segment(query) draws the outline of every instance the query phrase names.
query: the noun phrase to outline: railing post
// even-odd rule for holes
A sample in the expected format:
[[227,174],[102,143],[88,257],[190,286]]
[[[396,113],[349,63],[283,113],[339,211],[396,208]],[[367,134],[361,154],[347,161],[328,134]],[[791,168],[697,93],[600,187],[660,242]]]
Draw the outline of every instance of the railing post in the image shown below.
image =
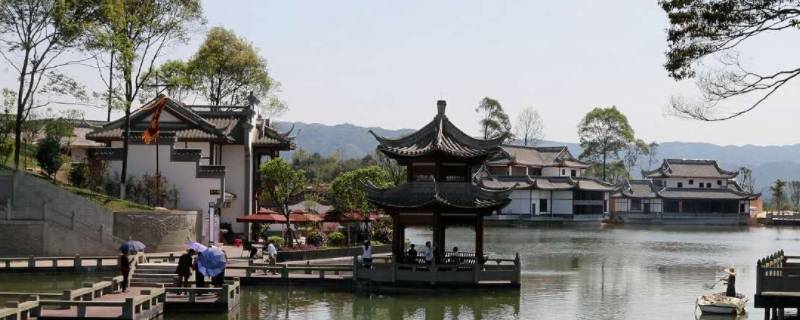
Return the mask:
[[32,269],[35,268],[35,263],[36,261],[34,256],[32,255],[30,255],[28,259],[28,268]]
[[289,279],[289,274],[288,269],[286,264],[284,264],[282,265],[281,278],[285,280]]
[[515,276],[513,281],[511,282],[514,284],[518,284],[520,283],[521,273],[521,265],[520,258],[518,252],[515,255],[515,261],[514,259],[515,269]]
[[760,258],[757,262],[756,271],[756,295],[758,295],[762,292],[763,288],[763,281],[762,277],[764,276],[764,272]]
[[189,293],[189,301],[190,303],[194,303],[196,299],[196,292],[194,290],[190,290]]
[[134,299],[132,298],[126,298],[124,304],[122,308],[122,314],[121,318],[124,319],[129,320],[133,320],[134,318]]
[[174,254],[175,253],[170,253],[169,256],[168,261],[171,263],[173,263],[175,259]]
[[101,223],[98,228],[98,236],[101,244],[103,241],[103,226]]
[[306,266],[305,274],[310,274],[312,273],[310,267],[310,261],[307,261]]
[[224,284],[222,287],[222,292],[220,292],[219,302],[223,303],[226,305],[227,305],[228,299],[228,297],[230,293],[230,289],[229,284]]
[[70,213],[70,226],[71,230],[74,230],[75,228],[75,223],[76,215],[74,210],[73,209]]
[[52,266],[53,268],[57,268],[58,266],[58,258],[52,258],[51,260]]
[[391,276],[391,280],[393,283],[396,282],[397,278],[397,269],[396,260],[394,256],[392,256],[390,257],[391,261],[390,259]]
[[319,277],[320,279],[324,279],[325,277],[325,271],[326,270],[323,269],[319,270]]
[[357,280],[358,278],[359,265],[358,261],[358,257],[357,255],[353,257],[353,270],[352,272],[353,276],[353,280]]
[[73,266],[76,270],[81,268],[82,266],[82,262],[81,258],[79,254],[76,254],[74,258],[73,265]]
[[6,218],[7,220],[11,220],[12,218],[12,211],[11,198],[8,198],[6,202]]
[[247,278],[251,277],[252,273],[251,268],[249,265],[246,269],[246,277],[249,277]]
[[96,266],[97,270],[101,270],[103,265],[103,257],[102,259],[101,257],[96,259]]

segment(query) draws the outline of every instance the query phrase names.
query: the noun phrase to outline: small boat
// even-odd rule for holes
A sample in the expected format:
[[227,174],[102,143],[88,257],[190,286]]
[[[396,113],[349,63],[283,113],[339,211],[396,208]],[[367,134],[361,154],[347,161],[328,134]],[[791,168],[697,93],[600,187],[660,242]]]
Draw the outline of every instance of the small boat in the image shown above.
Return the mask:
[[698,306],[703,314],[741,314],[745,313],[746,304],[748,299],[741,293],[737,293],[735,297],[729,297],[723,292],[715,293],[703,295],[698,298],[695,305]]

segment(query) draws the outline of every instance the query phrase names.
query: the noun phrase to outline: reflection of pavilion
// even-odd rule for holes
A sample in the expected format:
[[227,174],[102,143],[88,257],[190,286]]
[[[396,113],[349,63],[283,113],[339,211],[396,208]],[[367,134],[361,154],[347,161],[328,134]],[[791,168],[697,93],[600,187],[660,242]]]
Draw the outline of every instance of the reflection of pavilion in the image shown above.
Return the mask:
[[[358,269],[357,279],[379,282],[404,282],[411,281],[450,284],[479,284],[499,282],[519,285],[519,259],[488,259],[483,253],[483,217],[509,204],[509,190],[489,190],[473,184],[471,178],[475,168],[481,165],[488,159],[504,152],[499,146],[503,139],[487,140],[474,139],[457,128],[445,116],[445,101],[438,101],[438,113],[430,123],[412,134],[396,139],[390,139],[374,135],[379,142],[378,150],[407,168],[407,183],[394,188],[384,189],[369,188],[367,195],[370,202],[384,209],[393,219],[393,237],[392,258],[388,264],[376,264],[370,269]],[[422,265],[424,258],[406,257],[404,253],[404,230],[410,226],[427,226],[433,229],[432,243],[434,258],[430,265]],[[475,253],[445,252],[445,231],[447,226],[464,225],[475,228]]]

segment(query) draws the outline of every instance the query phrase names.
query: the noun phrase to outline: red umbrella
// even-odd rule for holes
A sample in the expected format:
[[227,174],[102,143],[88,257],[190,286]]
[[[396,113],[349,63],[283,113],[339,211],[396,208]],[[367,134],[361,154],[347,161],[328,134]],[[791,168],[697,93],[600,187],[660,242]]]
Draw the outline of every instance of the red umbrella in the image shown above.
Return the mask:
[[270,209],[260,208],[256,214],[236,218],[236,222],[264,223],[281,223],[286,222],[286,217]]

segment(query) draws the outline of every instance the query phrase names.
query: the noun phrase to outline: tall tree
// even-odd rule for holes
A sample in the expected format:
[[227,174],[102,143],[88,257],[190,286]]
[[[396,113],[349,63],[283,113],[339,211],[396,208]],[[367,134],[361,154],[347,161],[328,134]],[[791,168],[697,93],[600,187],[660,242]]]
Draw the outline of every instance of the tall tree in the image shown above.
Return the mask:
[[76,46],[95,16],[97,8],[89,1],[27,0],[0,0],[0,54],[16,74],[16,102],[14,156],[15,169],[19,169],[19,161],[22,136],[21,129],[32,108],[36,107],[35,99],[41,88],[42,81],[62,81],[67,77],[54,71],[58,68],[76,62],[68,59],[63,59],[64,54]]
[[481,101],[475,111],[481,114],[481,118],[479,122],[483,139],[498,139],[496,138],[504,137],[509,140],[513,139],[511,123],[500,102],[494,99],[485,96]]
[[116,52],[114,62],[123,89],[125,118],[123,134],[123,158],[120,176],[120,197],[125,198],[125,183],[127,176],[128,154],[130,134],[130,115],[132,106],[142,87],[148,85],[149,78],[153,73],[155,61],[162,55],[165,48],[174,43],[188,40],[189,33],[198,25],[204,23],[200,0],[103,0],[102,24],[109,30],[111,49]]
[[788,182],[789,199],[791,202],[791,207],[793,210],[800,211],[800,181],[795,181]]
[[352,211],[367,212],[373,209],[367,201],[364,183],[369,183],[377,187],[389,187],[394,185],[391,175],[381,167],[372,165],[344,173],[340,175],[332,181],[329,197],[338,210],[344,212]]
[[220,27],[214,27],[209,30],[203,43],[188,64],[196,89],[213,105],[236,105],[245,103],[250,93],[266,103],[260,103],[259,107],[264,109],[270,116],[274,116],[284,111],[286,106],[272,94],[278,88],[278,84],[271,78],[268,73],[266,60],[259,55],[258,51],[250,42],[236,35],[233,31]]
[[188,64],[180,60],[168,60],[155,69],[150,77],[153,84],[143,87],[139,100],[143,102],[152,100],[160,94],[165,93],[170,97],[179,101],[182,101],[187,98],[194,87]]
[[786,182],[780,179],[777,179],[770,188],[772,199],[774,205],[774,209],[780,211],[785,208],[785,193],[784,189],[786,185]]
[[638,165],[639,161],[642,156],[648,156],[650,153],[650,145],[644,141],[640,139],[636,139],[626,145],[623,151],[622,161],[625,167],[625,171],[628,173],[628,177],[632,177],[633,169]]
[[291,200],[296,196],[304,191],[306,180],[303,170],[296,170],[288,163],[280,158],[275,158],[261,165],[260,170],[263,198],[277,206],[279,212],[286,218],[285,231],[287,231],[284,235],[287,244],[292,247],[292,232],[289,220]]
[[659,144],[655,142],[651,142],[648,146],[648,150],[649,150],[647,162],[648,166],[647,170],[652,170],[652,169],[658,162],[659,161],[658,156]]
[[755,180],[752,174],[752,170],[746,167],[741,167],[737,176],[737,182],[743,190],[749,193],[755,193]]
[[620,112],[615,106],[607,108],[596,108],[586,114],[579,124],[578,131],[582,151],[580,158],[588,160],[600,164],[602,179],[608,181],[607,168],[610,161],[617,161],[620,157],[620,153],[631,143],[635,141],[633,128],[630,125],[625,115]]
[[521,139],[524,146],[533,145],[537,145],[543,137],[543,121],[537,110],[533,109],[533,107],[527,107],[520,112],[517,117],[515,127],[514,125],[516,138]]
[[[679,99],[673,99],[673,108],[680,114],[693,118],[708,121],[715,121],[729,119],[753,110],[770,96],[800,74],[800,67],[792,66],[773,72],[761,73],[751,70],[743,65],[734,50],[756,39],[786,30],[796,31],[800,25],[800,1],[772,0],[751,1],[745,0],[660,0],[659,3],[669,18],[667,61],[664,66],[672,78],[679,80],[694,78],[697,74],[697,67],[710,58],[718,57],[723,66],[717,71],[712,70],[702,73],[698,78],[698,83],[703,93],[704,101],[698,104],[685,103]],[[755,101],[736,111],[720,114],[720,102],[727,98],[754,97]]]

